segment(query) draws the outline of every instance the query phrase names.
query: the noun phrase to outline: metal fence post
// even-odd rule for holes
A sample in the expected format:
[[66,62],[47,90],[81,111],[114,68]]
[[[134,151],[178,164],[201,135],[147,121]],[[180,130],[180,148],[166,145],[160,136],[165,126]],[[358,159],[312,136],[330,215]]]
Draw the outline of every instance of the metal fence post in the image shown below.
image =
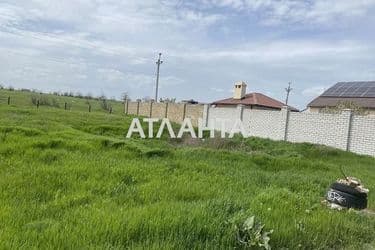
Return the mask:
[[283,118],[284,119],[283,122],[284,122],[283,127],[284,131],[283,132],[283,140],[286,141],[288,140],[288,134],[289,122],[290,110],[289,106],[283,106],[280,112],[284,115]]
[[129,100],[128,102],[127,98],[124,103],[124,112],[127,116],[128,112]]
[[206,128],[208,126],[209,120],[209,106],[208,104],[204,104],[203,109],[203,124]]
[[152,113],[153,109],[152,111],[153,107],[153,101],[151,101],[150,104],[150,108],[149,117],[152,118]]
[[165,104],[165,118],[168,118],[168,108],[169,104],[167,101]]
[[343,115],[347,116],[348,121],[347,126],[347,132],[346,143],[345,148],[346,146],[346,151],[350,151],[350,147],[352,134],[352,129],[353,117],[354,115],[352,110],[350,109],[343,109],[341,115]]
[[187,106],[186,102],[183,106],[183,117],[182,121],[184,121],[186,117],[186,110]]

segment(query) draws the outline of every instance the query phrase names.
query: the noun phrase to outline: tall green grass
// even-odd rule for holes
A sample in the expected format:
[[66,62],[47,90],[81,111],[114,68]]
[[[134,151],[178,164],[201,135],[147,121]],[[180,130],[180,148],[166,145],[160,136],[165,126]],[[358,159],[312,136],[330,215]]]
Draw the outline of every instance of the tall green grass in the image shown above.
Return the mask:
[[[6,89],[0,89],[0,105],[7,105],[8,101],[8,97],[10,97],[10,105],[14,107],[25,108],[29,108],[33,106],[36,110],[36,103],[38,99],[40,102],[40,108],[51,107],[58,109],[65,109],[65,102],[67,105],[67,110],[76,111],[89,112],[89,104],[91,107],[91,112],[108,112],[108,110],[103,109],[101,100],[93,99],[78,98],[74,97],[66,96],[59,96],[51,94],[42,93],[30,92],[15,90],[11,91]],[[112,113],[122,114],[124,110],[124,106],[122,102],[113,100],[106,100],[108,107],[112,107]]]
[[375,216],[349,211],[331,211],[321,204],[328,186],[340,176],[339,166],[343,167],[348,174],[360,178],[371,191],[369,195],[369,210],[375,210],[375,159],[326,147],[307,144],[294,144],[253,138],[245,139],[237,137],[230,140],[201,140],[191,143],[187,140],[156,140],[124,139],[132,118],[120,114],[92,113],[44,107],[40,110],[1,105],[0,113],[0,249],[222,249],[239,248],[233,218],[247,218],[254,215],[264,223],[267,231],[274,229],[270,243],[274,249],[367,249],[375,245]]

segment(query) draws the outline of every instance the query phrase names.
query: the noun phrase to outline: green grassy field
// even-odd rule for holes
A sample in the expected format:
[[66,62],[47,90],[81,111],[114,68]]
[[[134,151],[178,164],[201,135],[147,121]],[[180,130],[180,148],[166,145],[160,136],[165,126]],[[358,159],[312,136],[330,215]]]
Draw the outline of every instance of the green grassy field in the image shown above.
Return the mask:
[[[8,101],[8,97],[10,97],[10,105],[17,107],[29,108],[33,106],[36,108],[36,105],[32,103],[32,98],[38,99],[41,101],[46,101],[50,105],[41,105],[40,107],[48,106],[60,109],[65,109],[65,103],[67,103],[67,109],[73,111],[79,111],[88,112],[90,104],[91,108],[91,112],[108,112],[108,110],[104,110],[101,105],[101,100],[91,99],[79,98],[67,96],[59,96],[51,94],[30,92],[15,90],[16,91],[11,91],[7,89],[0,89],[0,105],[6,105]],[[106,100],[108,104],[108,107],[112,107],[113,113],[121,114],[124,110],[124,106],[122,102],[113,100]]]
[[131,119],[119,113],[109,114],[101,112],[69,111],[48,107],[41,108],[9,106],[1,104],[0,112],[0,249],[221,249],[242,248],[236,237],[237,225],[253,215],[263,222],[267,231],[273,230],[270,242],[272,249],[373,249],[375,245],[375,216],[351,211],[331,211],[321,204],[328,186],[340,176],[339,166],[343,166],[348,175],[359,177],[369,190],[369,210],[375,210],[375,159],[321,146],[306,144],[294,144],[253,138],[243,139],[194,141],[186,139],[172,141],[167,139],[157,140],[124,139]]

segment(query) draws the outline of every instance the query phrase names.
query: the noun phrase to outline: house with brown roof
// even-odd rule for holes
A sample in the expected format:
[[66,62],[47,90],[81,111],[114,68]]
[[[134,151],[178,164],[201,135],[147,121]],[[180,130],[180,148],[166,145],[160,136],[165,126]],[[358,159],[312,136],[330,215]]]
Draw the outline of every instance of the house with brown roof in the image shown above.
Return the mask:
[[[280,110],[286,105],[282,102],[265,95],[261,93],[246,93],[247,84],[241,81],[242,82],[235,83],[234,92],[233,97],[213,102],[212,105],[219,107],[226,107],[235,106],[241,104],[248,107],[252,109],[273,110]],[[293,111],[298,112],[299,110],[293,107],[288,106],[292,112]]]
[[329,108],[334,108],[340,105],[354,105],[363,109],[369,114],[375,114],[375,81],[362,81],[360,82],[339,82],[325,91],[323,94],[316,98],[307,105],[308,111],[313,112],[320,112]]

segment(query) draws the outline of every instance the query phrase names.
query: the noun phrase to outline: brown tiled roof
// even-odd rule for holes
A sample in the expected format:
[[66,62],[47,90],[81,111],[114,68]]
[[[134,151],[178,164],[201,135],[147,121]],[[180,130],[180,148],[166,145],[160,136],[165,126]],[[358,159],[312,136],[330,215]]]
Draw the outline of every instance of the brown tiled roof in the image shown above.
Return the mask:
[[375,98],[354,97],[348,98],[350,97],[318,97],[308,104],[308,107],[324,108],[325,107],[333,107],[337,106],[340,102],[352,102],[361,107],[366,108],[375,108]]
[[[229,98],[213,102],[212,104],[217,105],[236,105],[240,104],[248,106],[257,106],[270,108],[277,109],[281,109],[285,104],[279,101],[260,93],[248,93],[250,94],[246,94],[244,98],[240,99]],[[292,111],[297,111],[299,110],[293,107],[290,107]]]

